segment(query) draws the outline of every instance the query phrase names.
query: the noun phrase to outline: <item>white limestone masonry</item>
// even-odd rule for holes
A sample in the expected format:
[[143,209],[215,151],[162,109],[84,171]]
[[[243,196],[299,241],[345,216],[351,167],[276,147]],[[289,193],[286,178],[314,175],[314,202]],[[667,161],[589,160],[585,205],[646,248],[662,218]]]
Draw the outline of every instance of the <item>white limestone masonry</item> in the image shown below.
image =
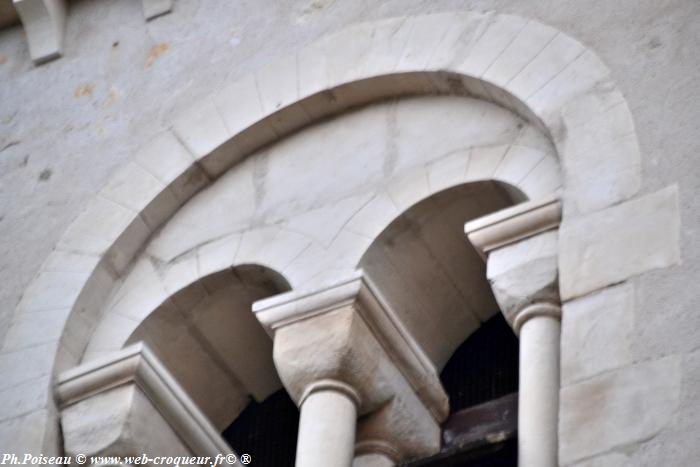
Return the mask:
[[[521,465],[532,466],[690,465],[700,454],[698,426],[697,283],[700,277],[697,140],[700,5],[693,0],[644,1],[370,0],[68,2],[61,0],[12,0],[21,22],[0,32],[0,452],[61,453],[81,450],[140,449],[222,452],[230,449],[217,435],[254,399],[259,401],[284,386],[303,410],[299,453],[304,465],[323,465],[326,438],[338,465],[385,466],[437,452],[447,403],[438,375],[457,346],[496,312],[503,312],[521,340]],[[101,365],[114,366],[123,354],[146,365],[133,368],[128,383],[65,399],[66,375],[92,382]],[[299,359],[312,341],[354,359],[358,372],[345,374],[331,358]],[[358,393],[358,400],[330,388],[304,397],[304,391],[318,379],[336,379]],[[171,382],[153,392],[154,381],[137,376],[147,367]]]
[[679,238],[680,232],[680,218],[678,212],[678,191],[675,185],[662,190],[604,210],[563,223],[561,230],[561,251],[560,260],[562,299],[567,300],[619,282],[652,269],[668,267],[680,262]]

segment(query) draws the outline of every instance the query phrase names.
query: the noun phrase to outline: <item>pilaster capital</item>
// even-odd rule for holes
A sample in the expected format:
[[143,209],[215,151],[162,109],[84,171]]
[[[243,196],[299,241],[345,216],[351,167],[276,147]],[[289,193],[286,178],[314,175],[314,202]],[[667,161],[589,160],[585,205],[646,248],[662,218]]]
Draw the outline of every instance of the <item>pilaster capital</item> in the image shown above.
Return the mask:
[[212,456],[234,453],[215,428],[157,358],[144,343],[139,343],[104,357],[63,372],[58,378],[55,393],[61,416],[64,447],[67,454],[138,456],[146,452],[150,455],[183,455]]
[[[507,320],[517,333],[525,319],[534,310],[554,309],[541,304],[549,304],[557,308],[560,301],[558,282],[558,228],[561,218],[561,202],[552,196],[544,199],[526,202],[475,220],[465,224],[465,234],[486,261],[487,265],[487,276],[497,301]],[[524,314],[524,310],[531,310]]]

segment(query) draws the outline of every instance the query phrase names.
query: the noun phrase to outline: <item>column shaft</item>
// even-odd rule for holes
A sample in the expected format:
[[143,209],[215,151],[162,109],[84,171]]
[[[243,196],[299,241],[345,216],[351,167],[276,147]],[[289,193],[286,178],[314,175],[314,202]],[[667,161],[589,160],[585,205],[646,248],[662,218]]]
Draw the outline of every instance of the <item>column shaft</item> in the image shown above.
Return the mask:
[[558,418],[560,377],[559,372],[560,322],[557,316],[536,316],[527,320],[520,329],[520,368],[518,430],[518,467],[558,467]]
[[343,393],[330,389],[326,389],[313,392],[304,398],[301,407],[296,459],[296,467],[351,467],[353,460],[354,452],[357,410],[356,402]]

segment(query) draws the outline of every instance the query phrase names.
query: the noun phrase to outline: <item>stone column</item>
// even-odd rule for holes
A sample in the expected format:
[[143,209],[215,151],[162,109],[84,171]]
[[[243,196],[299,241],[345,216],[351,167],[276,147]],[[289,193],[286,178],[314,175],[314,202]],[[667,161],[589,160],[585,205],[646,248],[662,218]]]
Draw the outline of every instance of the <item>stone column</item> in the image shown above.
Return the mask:
[[547,303],[535,303],[526,307],[517,315],[514,329],[520,339],[520,354],[518,440],[519,465],[525,467],[531,466],[554,467],[558,466],[557,459],[559,389],[560,307]]
[[523,467],[556,467],[558,463],[558,415],[560,382],[559,367],[560,337],[560,302],[558,284],[558,226],[561,216],[561,209],[558,200],[550,198],[542,201],[524,203],[468,223],[464,228],[468,238],[487,262],[487,275],[500,308],[520,340],[519,408],[518,415],[518,466]]
[[310,385],[300,401],[300,417],[297,448],[296,467],[323,467],[331,465],[341,467],[350,467],[353,461],[354,453],[357,413],[360,402],[359,396],[353,388],[343,382],[332,380],[320,380]]
[[435,368],[404,328],[393,312],[380,298],[370,280],[358,271],[348,278],[311,292],[295,291],[262,300],[253,305],[253,311],[273,339],[273,356],[278,373],[286,389],[301,411],[296,467],[389,466],[409,459],[429,456],[440,450],[440,424],[448,414],[448,401]]

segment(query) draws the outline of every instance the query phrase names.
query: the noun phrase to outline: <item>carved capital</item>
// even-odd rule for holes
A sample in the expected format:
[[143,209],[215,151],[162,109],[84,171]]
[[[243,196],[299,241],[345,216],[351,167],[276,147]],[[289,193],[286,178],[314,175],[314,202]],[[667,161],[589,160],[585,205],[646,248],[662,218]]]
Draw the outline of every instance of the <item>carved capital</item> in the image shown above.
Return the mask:
[[143,344],[139,343],[109,356],[66,371],[59,376],[56,389],[56,395],[60,410],[65,452],[69,455],[81,454],[92,455],[139,456],[146,452],[149,456],[159,455],[214,456],[233,452],[217,431],[148,348]]
[[522,313],[532,304],[551,304],[558,307],[560,300],[558,281],[558,227],[561,217],[561,207],[558,199],[548,198],[544,200],[523,203],[502,211],[480,218],[465,225],[465,232],[470,240],[486,260],[487,266],[487,276],[497,301],[507,320],[517,333],[522,325]]
[[256,316],[274,339],[273,354],[280,378],[293,399],[300,404],[308,393],[321,385],[358,396],[349,396],[358,403],[358,412],[363,418],[358,428],[358,441],[367,446],[393,446],[405,456],[409,450],[430,454],[439,448],[439,425],[448,415],[448,401],[435,368],[395,315],[368,278],[359,271],[345,280],[311,293],[291,292],[257,302],[252,306]]

